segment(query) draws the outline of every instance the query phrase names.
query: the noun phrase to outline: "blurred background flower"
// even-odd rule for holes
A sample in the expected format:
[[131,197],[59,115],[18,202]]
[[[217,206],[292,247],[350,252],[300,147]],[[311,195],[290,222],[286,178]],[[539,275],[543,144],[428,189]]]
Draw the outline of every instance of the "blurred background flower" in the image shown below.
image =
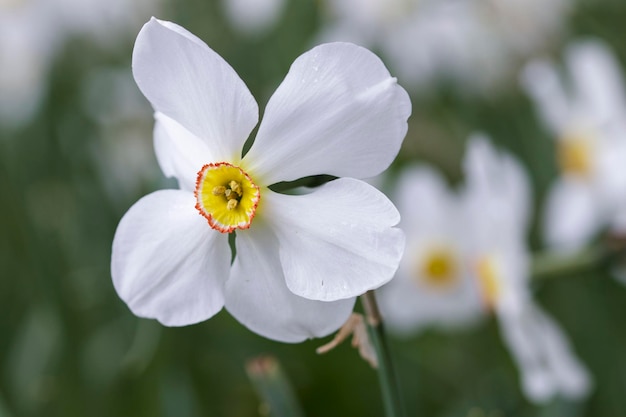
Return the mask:
[[[623,79],[626,50],[623,38],[626,5],[614,0],[486,1],[288,1],[263,2],[182,0],[140,1],[0,0],[0,174],[0,306],[0,416],[243,416],[266,415],[245,372],[246,361],[268,351],[279,359],[307,416],[382,415],[377,376],[346,344],[320,357],[314,350],[329,339],[286,345],[259,337],[222,312],[208,322],[181,328],[166,328],[153,321],[136,318],[114,292],[110,272],[111,241],[120,218],[138,198],[160,188],[175,188],[175,181],[162,177],[154,154],[152,109],[133,83],[130,66],[133,43],[141,26],[153,15],[179,23],[203,39],[232,65],[259,103],[266,103],[296,58],[321,39],[352,39],[374,50],[412,96],[414,110],[400,155],[379,186],[390,196],[402,195],[424,237],[416,237],[408,260],[396,277],[421,265],[419,259],[448,260],[451,273],[464,283],[477,279],[450,261],[474,232],[460,233],[457,224],[480,228],[481,222],[467,225],[459,203],[468,175],[463,163],[470,133],[483,130],[501,153],[512,155],[526,170],[529,193],[516,247],[524,272],[520,288],[532,302],[512,328],[500,315],[485,314],[479,292],[464,312],[444,321],[464,331],[443,331],[433,322],[438,306],[420,313],[430,300],[414,308],[406,324],[413,329],[389,340],[409,415],[448,416],[616,416],[625,415],[626,342],[624,285],[611,278],[620,266],[614,249],[623,248],[624,208],[618,201],[620,170]],[[543,256],[559,242],[546,239],[556,222],[576,217],[589,206],[566,199],[551,221],[547,212],[556,185],[567,180],[562,167],[600,153],[561,144],[582,121],[593,146],[618,162],[594,162],[593,178],[609,178],[584,182],[593,222],[574,221],[567,255]],[[529,400],[521,382],[528,352],[542,340],[540,362],[564,361],[549,369],[572,369],[566,358],[576,357],[588,370],[594,389],[576,402],[560,395],[539,404]],[[329,179],[315,176],[296,185],[315,186]],[[566,111],[550,117],[554,96]],[[441,240],[449,252],[423,249],[438,247]],[[560,377],[571,383],[575,377],[563,372]],[[413,226],[406,213],[407,236]],[[503,349],[503,338],[514,350]]]
[[599,231],[615,221],[626,202],[626,172],[623,168],[626,160],[626,95],[619,65],[609,48],[599,40],[579,40],[568,45],[565,52],[567,67],[567,77],[561,77],[554,64],[544,61],[534,61],[528,64],[522,76],[522,84],[535,102],[540,116],[555,141],[559,166],[561,174],[552,187],[545,208],[544,226],[546,240],[548,244],[561,251],[570,251],[580,249]]
[[386,2],[375,0],[324,0],[324,4],[329,24],[321,30],[320,40],[344,40],[366,45],[380,51],[402,83],[418,95],[426,93],[435,85],[443,83],[452,83],[455,89],[473,93],[485,93],[504,88],[515,76],[516,69],[522,60],[534,54],[547,50],[559,40],[564,30],[570,4],[567,0],[542,1],[538,0],[471,0],[467,1],[445,0],[397,0]]

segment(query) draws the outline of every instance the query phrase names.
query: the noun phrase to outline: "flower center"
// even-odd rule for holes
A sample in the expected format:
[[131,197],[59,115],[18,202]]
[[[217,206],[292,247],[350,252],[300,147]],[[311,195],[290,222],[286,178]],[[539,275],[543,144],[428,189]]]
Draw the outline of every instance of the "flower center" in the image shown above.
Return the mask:
[[252,180],[249,175],[240,168],[225,162],[204,165],[198,173],[195,192],[197,202],[196,209],[205,217],[212,228],[223,233],[229,233],[238,228],[243,229],[249,228],[255,215],[260,198],[260,189]]
[[425,284],[431,287],[439,289],[450,286],[456,282],[457,278],[457,273],[458,267],[456,258],[452,250],[444,247],[432,248],[427,252],[425,256],[420,259],[417,270],[420,282]]
[[579,177],[587,177],[591,174],[592,168],[592,153],[593,147],[591,138],[586,135],[578,133],[570,133],[565,136],[559,141],[558,152],[558,163],[563,173],[573,175]]
[[493,309],[495,306],[501,294],[502,290],[501,273],[499,265],[496,259],[492,256],[483,256],[478,261],[476,269],[481,295],[485,306],[489,309]]

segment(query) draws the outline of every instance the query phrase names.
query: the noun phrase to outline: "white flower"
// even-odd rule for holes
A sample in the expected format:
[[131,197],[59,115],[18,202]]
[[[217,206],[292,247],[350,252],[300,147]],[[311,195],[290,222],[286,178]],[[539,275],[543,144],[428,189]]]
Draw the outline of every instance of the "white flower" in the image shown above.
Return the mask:
[[106,192],[109,201],[118,203],[123,207],[127,207],[129,198],[133,198],[144,188],[146,183],[154,183],[163,179],[152,152],[152,144],[147,138],[153,130],[153,111],[134,83],[130,68],[118,68],[104,67],[90,71],[81,83],[82,107],[95,123],[93,138],[89,142],[89,150],[100,181]]
[[330,23],[323,31],[321,37],[326,40],[348,40],[380,49],[384,57],[399,75],[400,80],[415,87],[416,92],[427,89],[436,81],[452,81],[465,91],[484,91],[500,86],[511,77],[519,61],[543,49],[556,38],[563,26],[568,7],[568,1],[558,0],[547,2],[540,0],[392,0],[326,0]]
[[[350,315],[355,297],[392,279],[404,247],[403,233],[393,226],[400,220],[395,207],[378,190],[355,178],[374,176],[387,168],[397,153],[405,135],[410,108],[409,98],[377,57],[363,48],[343,43],[320,45],[298,58],[266,106],[265,115],[250,151],[242,157],[242,147],[258,120],[258,106],[245,85],[230,66],[198,38],[174,23],[151,19],[138,34],[133,56],[133,72],[138,86],[156,110],[155,149],[164,174],[178,178],[180,190],[159,190],[139,200],[122,218],[113,242],[112,265],[113,282],[118,293],[136,315],[154,318],[167,325],[186,325],[208,319],[224,307],[248,328],[271,339],[292,342],[325,335],[339,328]],[[283,195],[268,189],[271,184],[319,174],[354,177],[334,180],[305,195]],[[236,230],[236,256],[232,259],[228,232]]]
[[47,15],[50,11],[45,1],[31,0],[0,0],[0,61],[4,63],[0,75],[0,126],[13,128],[21,126],[29,120],[37,110],[47,88],[47,82],[46,78],[52,58],[59,42],[58,36],[52,29],[48,23]]
[[407,333],[429,325],[450,327],[471,324],[488,312],[493,312],[497,317],[503,337],[520,369],[523,392],[533,402],[542,403],[557,395],[578,399],[588,393],[590,384],[586,371],[571,352],[566,338],[553,320],[534,303],[529,288],[529,254],[525,242],[528,225],[531,196],[527,177],[520,164],[509,155],[496,151],[482,134],[470,137],[464,164],[465,182],[459,193],[451,193],[440,176],[430,169],[414,168],[403,173],[399,180],[397,201],[402,217],[401,225],[407,236],[407,246],[396,278],[379,290],[381,310],[390,327]]
[[558,250],[570,251],[580,248],[596,233],[615,219],[618,210],[626,205],[626,172],[623,168],[623,162],[626,158],[626,97],[618,63],[605,45],[598,41],[588,40],[575,43],[568,47],[565,56],[569,78],[562,80],[553,64],[543,61],[530,63],[523,73],[522,83],[536,104],[546,126],[556,140],[558,160],[561,174],[552,187],[547,201],[544,220],[545,237],[548,244]]
[[529,218],[530,192],[528,180],[521,166],[512,157],[495,151],[483,136],[471,137],[465,164],[465,209],[470,220],[467,224],[466,232],[473,240],[468,254],[468,258],[476,280],[482,291],[484,301],[497,315],[502,335],[521,371],[522,389],[530,401],[542,403],[559,394],[568,398],[581,398],[588,394],[590,387],[589,377],[585,369],[571,352],[566,337],[553,320],[533,302],[528,283],[529,273],[529,255],[525,243],[525,235]]
[[286,0],[222,0],[222,6],[226,16],[234,27],[240,32],[247,35],[256,35],[267,31],[273,27],[279,19],[286,5]]
[[131,28],[134,34],[142,21],[158,10],[161,0],[113,0],[109,1],[91,0],[0,0],[0,62],[4,62],[0,76],[0,127],[19,128],[28,122],[37,111],[48,89],[48,76],[56,55],[69,37],[76,35],[91,35],[91,39],[108,45],[127,38],[119,38],[130,33]]
[[459,195],[449,189],[443,178],[435,170],[425,167],[413,167],[403,171],[399,177],[394,200],[400,212],[402,220],[400,224],[406,235],[406,249],[395,278],[378,291],[380,307],[386,322],[392,330],[407,334],[413,333],[425,327],[432,326],[448,328],[466,326],[475,322],[483,316],[484,311],[477,286],[466,264],[465,253],[472,243],[464,228],[470,219],[464,216]]

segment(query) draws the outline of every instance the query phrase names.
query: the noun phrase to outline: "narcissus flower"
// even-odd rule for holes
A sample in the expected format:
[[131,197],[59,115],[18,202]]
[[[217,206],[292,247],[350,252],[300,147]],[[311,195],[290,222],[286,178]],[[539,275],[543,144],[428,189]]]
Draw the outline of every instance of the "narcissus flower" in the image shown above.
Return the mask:
[[488,92],[496,88],[506,87],[517,70],[520,61],[544,50],[558,38],[565,24],[570,2],[561,0],[547,2],[538,0],[354,0],[323,0],[330,22],[322,29],[321,38],[325,40],[345,40],[378,48],[400,80],[415,87],[415,93],[422,94],[441,81],[454,83],[457,88],[469,92]]
[[414,168],[401,174],[396,203],[402,215],[402,227],[407,235],[407,247],[396,278],[379,290],[381,310],[391,328],[406,332],[431,325],[448,328],[471,324],[490,312],[496,316],[503,337],[520,369],[523,393],[533,402],[542,403],[557,395],[573,398],[583,397],[589,392],[590,382],[586,371],[572,352],[565,336],[558,326],[533,300],[529,285],[529,254],[526,243],[531,197],[529,183],[522,166],[511,156],[495,150],[484,136],[476,135],[470,138],[464,165],[465,182],[458,192],[451,192],[440,176],[430,169]]
[[68,40],[74,36],[88,37],[100,45],[116,46],[121,42],[125,43],[147,17],[160,10],[162,1],[158,0],[114,0],[110,1],[88,0],[1,0],[0,5],[0,62],[5,63],[0,72],[0,129],[23,127],[36,113],[47,92],[51,69],[55,60]]
[[531,196],[528,179],[521,165],[509,155],[496,151],[485,138],[478,136],[471,140],[465,162],[464,210],[471,221],[467,222],[466,234],[472,238],[472,244],[468,251],[468,263],[482,294],[484,305],[496,313],[503,338],[520,370],[523,393],[533,402],[541,403],[557,396],[576,399],[585,397],[590,389],[590,381],[586,370],[571,350],[566,337],[559,327],[533,300],[529,285],[529,252],[525,242],[530,210]]
[[619,219],[626,204],[626,171],[622,168],[626,157],[626,95],[619,65],[607,46],[596,40],[586,40],[571,44],[566,51],[565,58],[568,78],[561,77],[555,64],[545,61],[533,61],[523,71],[522,84],[536,104],[544,123],[555,140],[560,174],[554,183],[548,196],[544,218],[545,239],[552,248],[563,251],[573,251],[585,245],[598,231]]
[[[156,110],[155,145],[158,161],[165,174],[178,179],[180,190],[161,190],[144,197],[131,207],[119,224],[113,243],[112,274],[116,291],[134,313],[172,326],[185,325],[208,319],[224,307],[237,319],[252,330],[268,338],[289,342],[326,335],[340,327],[347,319],[353,307],[355,297],[390,280],[398,266],[404,245],[404,234],[396,227],[400,217],[392,203],[373,187],[355,178],[371,177],[386,169],[395,157],[405,135],[410,108],[409,98],[377,57],[365,49],[346,43],[323,44],[300,56],[266,106],[265,115],[252,146],[244,156],[241,149],[258,120],[258,106],[243,82],[226,62],[199,39],[178,25],[153,19],[139,32],[133,55],[133,73],[138,86]],[[273,184],[319,174],[341,177],[302,195],[281,194],[268,188]],[[234,232],[235,255],[228,243]]]
[[277,24],[286,6],[286,0],[222,0],[222,7],[226,16],[234,28],[243,34],[251,36],[256,36],[270,30]]
[[406,233],[406,249],[395,278],[377,292],[381,310],[386,321],[392,331],[407,335],[428,327],[458,328],[472,324],[484,315],[479,291],[466,263],[466,252],[472,241],[465,231],[466,223],[472,220],[463,215],[461,195],[450,188],[435,169],[415,165],[401,172],[392,199],[396,204],[402,217],[400,226]]

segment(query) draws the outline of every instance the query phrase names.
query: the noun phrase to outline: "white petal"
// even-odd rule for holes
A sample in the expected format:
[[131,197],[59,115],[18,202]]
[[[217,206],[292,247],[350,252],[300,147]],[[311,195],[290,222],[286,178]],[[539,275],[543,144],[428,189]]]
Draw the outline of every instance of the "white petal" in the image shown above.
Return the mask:
[[417,254],[411,252],[405,262],[401,265],[396,277],[377,291],[380,309],[386,323],[392,331],[403,334],[410,335],[429,326],[448,329],[457,329],[473,325],[484,316],[484,308],[474,283],[464,271],[459,271],[459,281],[448,288],[437,288],[419,283],[420,277],[416,276],[414,272]]
[[309,338],[325,336],[341,327],[349,317],[355,302],[355,298],[332,302],[311,301],[296,295],[287,289],[278,253],[278,243],[276,237],[263,223],[253,225],[253,229],[237,234],[236,243],[237,253],[232,269],[232,274],[226,285],[226,308],[234,317],[251,330],[267,338],[284,342],[299,342]]
[[591,385],[588,373],[571,351],[565,336],[552,319],[536,306],[529,303],[520,315],[500,315],[500,325],[503,337],[520,369],[524,391],[531,401],[538,403],[546,402],[552,397],[559,394],[571,399],[578,399],[588,395]]
[[538,108],[539,114],[547,128],[551,130],[552,134],[558,135],[570,120],[571,108],[568,95],[566,93],[557,71],[551,62],[536,60],[526,65],[520,77],[522,86]]
[[496,150],[485,135],[475,134],[470,136],[464,161],[464,171],[466,176],[465,193],[471,209],[475,209],[475,218],[489,221],[493,227],[501,231],[510,229],[520,235],[524,235],[528,226],[531,198],[530,185],[528,177],[521,164],[509,154]]
[[[603,133],[594,150],[595,155],[594,166],[595,170],[594,175],[594,182],[593,186],[597,188],[600,200],[605,202],[608,210],[612,211],[619,207],[623,207],[626,200],[626,170],[624,170],[624,162],[626,159],[626,142],[625,138],[626,130],[626,123],[616,123],[611,129],[605,128]],[[626,118],[618,120],[626,122]]]
[[212,153],[221,161],[237,162],[240,158],[243,144],[258,121],[258,107],[246,86],[231,67],[218,55],[199,39],[181,27],[169,22],[162,22],[154,18],[144,25],[137,38],[133,54],[133,73],[138,86],[157,111],[162,113],[175,120],[196,136],[206,142]]
[[169,177],[174,177],[178,180],[181,190],[194,191],[198,172],[206,164],[216,160],[212,155],[206,143],[198,138],[175,121],[161,113],[155,113],[154,144],[156,156],[163,173]]
[[199,215],[195,208],[195,199],[192,193],[176,190],[162,190],[145,196],[129,209],[122,219],[116,231],[113,243],[111,268],[114,286],[120,297],[126,302],[133,313],[141,317],[155,318],[165,325],[172,326],[188,325],[208,319],[219,311],[224,304],[223,285],[228,276],[231,253],[226,236],[211,229],[204,218]]
[[226,15],[234,27],[241,32],[247,35],[257,35],[270,29],[277,23],[285,6],[285,0],[223,0],[222,5]]
[[347,43],[332,43],[319,46],[299,57],[293,64],[286,78],[269,101],[254,144],[245,159],[249,170],[262,178],[266,184],[293,180],[310,175],[325,174],[363,178],[375,176],[388,167],[397,154],[407,130],[407,120],[411,110],[411,103],[407,94],[390,75],[381,60],[366,49]]
[[550,368],[558,390],[561,394],[567,398],[574,399],[580,399],[586,397],[591,389],[592,382],[587,370],[571,350],[567,337],[555,321],[537,306],[532,309],[533,320],[537,323],[536,334],[537,339],[542,343],[546,360]]
[[544,230],[546,243],[554,249],[567,252],[579,249],[589,241],[602,225],[604,215],[595,195],[589,184],[565,177],[560,179],[552,186],[545,205],[544,222]]
[[410,235],[418,235],[422,236],[447,234],[460,226],[457,222],[458,214],[458,200],[456,196],[449,188],[445,181],[439,173],[431,168],[423,166],[417,166],[404,170],[399,176],[393,198],[402,217],[401,224],[403,230]]
[[624,94],[624,88],[618,62],[605,44],[598,40],[588,40],[575,43],[569,46],[566,52],[566,57],[571,75],[580,101],[591,114],[592,118],[600,123],[615,116],[620,117],[626,109],[626,104]]
[[556,390],[549,372],[542,363],[542,359],[536,347],[537,342],[536,337],[541,337],[532,333],[532,329],[528,327],[528,324],[516,316],[512,316],[502,315],[499,322],[502,336],[510,351],[519,369],[522,382],[522,388],[526,396],[532,401],[536,403],[545,402],[555,395]]
[[330,301],[357,296],[371,289],[377,288],[391,279],[398,266],[404,247],[404,236],[402,231],[393,227],[400,219],[394,206],[381,192],[361,181],[347,178],[334,180],[306,195],[290,196],[266,191],[264,195],[263,218],[270,222],[279,239],[281,261],[289,289],[296,294],[309,299]]

